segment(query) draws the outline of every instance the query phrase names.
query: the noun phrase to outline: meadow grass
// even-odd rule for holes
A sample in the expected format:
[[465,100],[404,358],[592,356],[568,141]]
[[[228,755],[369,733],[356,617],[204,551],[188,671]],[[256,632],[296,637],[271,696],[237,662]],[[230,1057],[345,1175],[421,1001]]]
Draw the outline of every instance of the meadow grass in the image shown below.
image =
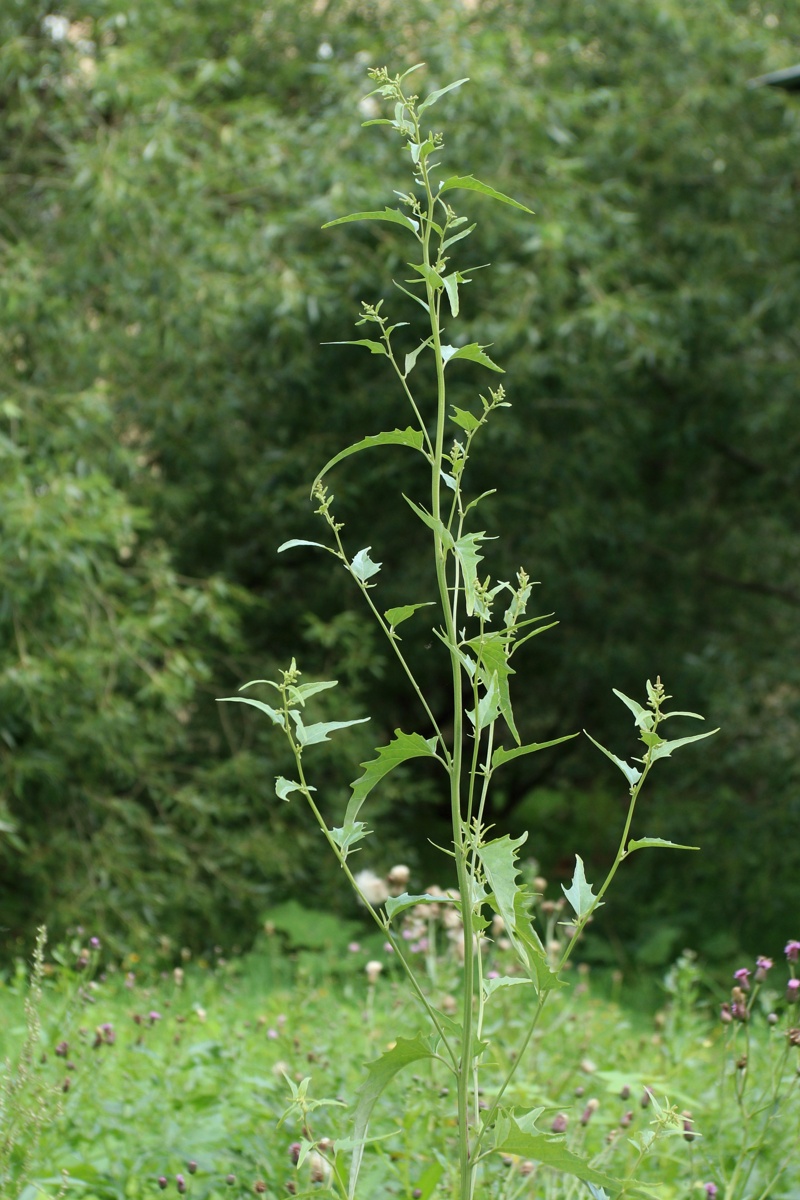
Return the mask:
[[[415,1035],[423,1018],[389,958],[369,944],[284,954],[273,936],[252,955],[207,967],[189,964],[151,982],[122,970],[90,982],[65,966],[44,979],[36,1079],[50,1098],[51,1114],[32,1150],[26,1181],[3,1192],[11,1200],[66,1194],[93,1200],[136,1200],[161,1194],[187,1194],[198,1200],[259,1194],[274,1197],[340,1194],[330,1164],[346,1172],[350,1105],[365,1075],[360,1063],[378,1058],[398,1037]],[[792,1160],[800,1111],[795,1084],[798,1051],[788,1038],[782,995],[762,989],[748,1022],[724,1022],[692,956],[683,956],[661,985],[665,1004],[649,1015],[626,1006],[624,982],[618,1002],[603,995],[585,966],[569,972],[570,986],[557,996],[514,1078],[510,1100],[523,1110],[543,1108],[538,1128],[566,1132],[567,1145],[618,1176],[639,1160],[635,1176],[663,1197],[800,1195],[800,1167]],[[436,1060],[410,1067],[377,1107],[361,1176],[365,1196],[428,1199],[458,1194],[457,1130],[447,1098],[448,1078]],[[482,1193],[496,1198],[590,1196],[586,1184],[512,1154],[488,1159]],[[491,1082],[505,1074],[526,1021],[526,986],[506,987],[494,1010],[485,1102],[491,1103]],[[26,1036],[20,973],[0,989],[3,1053],[12,1063]],[[444,953],[436,962],[441,1009],[457,1006],[458,965]],[[309,1076],[305,1116],[289,1100]],[[366,965],[381,960],[383,969],[369,982]],[[774,1027],[765,1018],[774,1008],[780,1015]],[[655,1130],[662,1135],[642,1154]]]

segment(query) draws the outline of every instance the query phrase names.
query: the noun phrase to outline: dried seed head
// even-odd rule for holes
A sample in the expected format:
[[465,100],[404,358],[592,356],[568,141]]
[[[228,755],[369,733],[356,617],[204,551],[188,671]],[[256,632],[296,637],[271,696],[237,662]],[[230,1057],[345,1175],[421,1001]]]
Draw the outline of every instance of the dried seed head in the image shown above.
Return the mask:
[[375,960],[370,960],[365,966],[365,971],[369,985],[374,985],[383,970],[383,966],[382,962]]
[[387,875],[387,881],[391,895],[398,895],[402,893],[408,884],[410,876],[410,869],[405,864],[397,864],[391,868]]
[[384,904],[389,895],[389,889],[385,881],[381,879],[372,871],[368,869],[364,869],[355,875],[354,880],[359,892],[370,905],[377,907]]

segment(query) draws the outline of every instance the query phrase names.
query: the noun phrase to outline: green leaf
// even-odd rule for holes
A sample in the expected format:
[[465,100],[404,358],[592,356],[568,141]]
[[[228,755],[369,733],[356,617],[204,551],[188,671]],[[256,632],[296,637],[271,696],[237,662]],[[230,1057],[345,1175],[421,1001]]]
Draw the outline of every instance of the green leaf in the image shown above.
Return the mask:
[[325,223],[321,228],[326,229],[342,224],[365,220],[370,221],[384,221],[397,224],[417,234],[419,226],[417,222],[398,210],[392,210],[387,207],[382,211],[372,211],[355,213],[344,216]]
[[496,991],[501,988],[522,985],[530,985],[532,981],[530,979],[517,976],[514,977],[506,976],[483,980],[483,984],[484,998],[487,999]]
[[533,743],[507,750],[501,747],[497,748],[493,753],[491,763],[492,770],[513,759],[519,757],[552,747],[573,739],[580,735],[576,734],[567,735],[542,743]]
[[451,414],[451,420],[466,431],[471,432],[478,428],[482,423],[480,419],[475,416],[469,411],[453,405],[453,410]]
[[571,885],[568,890],[562,883],[562,890],[573,909],[578,920],[582,920],[589,912],[598,907],[602,906],[602,902],[598,902],[591,886],[586,881],[583,861],[580,856],[576,855],[576,865]]
[[484,560],[478,549],[479,543],[487,538],[485,532],[465,534],[453,543],[453,550],[461,566],[465,593],[466,613],[470,616],[474,614],[476,599],[476,587],[478,582],[477,569],[478,563]]
[[413,1194],[420,1200],[430,1200],[445,1170],[444,1163],[434,1159],[426,1168],[416,1182]]
[[[397,445],[407,446],[418,451],[422,451],[423,441],[423,432],[408,427],[404,430],[395,430],[368,436],[340,452],[328,461],[316,477],[315,486],[331,468],[350,456],[363,450],[380,446]],[[293,544],[307,544],[312,545],[317,543],[305,543],[291,542],[285,544],[281,549]]]
[[394,607],[385,611],[384,616],[390,627],[394,628],[412,616],[414,612],[423,607],[435,606],[435,602],[423,602],[415,604]]
[[297,740],[301,748],[310,745],[328,741],[330,733],[369,721],[370,717],[346,721],[326,722],[320,722],[305,726],[298,712],[290,710],[290,714],[295,722]]
[[514,1115],[504,1114],[506,1120],[498,1121],[496,1142],[494,1149],[503,1154],[513,1154],[532,1159],[555,1169],[575,1176],[585,1182],[618,1192],[624,1187],[639,1186],[631,1181],[622,1182],[591,1166],[588,1161],[568,1149],[563,1138],[556,1138],[523,1130]]
[[293,702],[298,701],[302,706],[311,697],[323,691],[338,686],[338,681],[320,681],[303,684],[290,686],[289,691],[290,700]]
[[484,348],[477,343],[472,343],[462,347],[455,347],[447,345],[441,345],[441,352],[445,365],[457,359],[463,359],[473,361],[498,373],[505,373],[503,369],[493,362],[484,352]]
[[372,1112],[377,1101],[389,1083],[402,1068],[421,1059],[434,1057],[434,1053],[429,1037],[418,1033],[414,1038],[397,1037],[394,1047],[367,1065],[367,1077],[358,1090],[353,1121],[353,1140],[357,1143],[353,1155],[348,1192],[349,1200],[354,1199],[363,1153],[363,1146]]
[[442,278],[442,282],[447,295],[452,316],[457,317],[459,313],[459,297],[458,292],[459,272],[454,272]]
[[[444,285],[442,277],[435,269],[424,263],[420,264],[409,263],[408,265],[419,274],[432,289],[436,292],[442,289]],[[405,281],[408,282],[419,282],[417,281]]]
[[435,518],[424,509],[411,500],[404,493],[403,497],[419,518],[424,523],[438,534],[446,549],[453,549],[455,544],[451,534],[442,521]]
[[510,695],[509,681],[510,675],[517,673],[509,666],[506,654],[507,639],[504,633],[494,632],[471,640],[468,644],[477,654],[479,665],[479,670],[483,675],[483,682],[486,683],[486,675],[494,675],[497,680],[499,707],[508,727],[518,744],[521,742],[514,720]]
[[424,349],[430,345],[432,339],[429,338],[420,343],[418,347],[414,350],[405,355],[404,364],[404,379],[408,376],[415,365],[419,355]]
[[388,897],[384,905],[387,916],[390,920],[399,913],[417,905],[430,903],[441,904],[452,903],[448,897],[441,895],[423,894],[413,895],[405,893],[396,897]]
[[636,768],[614,755],[593,738],[584,730],[585,734],[594,745],[608,758],[618,766],[625,776],[632,790],[641,777],[641,772]]
[[527,840],[527,832],[515,840],[508,836],[488,842],[479,848],[478,853],[491,894],[489,901],[503,919],[506,933],[519,960],[528,972],[529,976],[539,991],[562,986],[557,976],[550,970],[544,948],[532,925],[527,906],[531,897],[517,883],[519,869],[516,863],[518,848]]
[[387,355],[387,351],[385,345],[381,342],[369,339],[359,339],[357,340],[334,341],[321,343],[323,345],[342,345],[361,346],[369,349],[372,355]]
[[654,761],[666,757],[670,757],[673,751],[685,745],[699,741],[714,735],[719,732],[719,728],[700,734],[664,742],[651,750],[651,760]]
[[342,852],[344,858],[346,859],[350,849],[367,835],[368,831],[364,822],[357,821],[330,830],[331,836]]
[[364,773],[356,780],[351,783],[352,793],[345,815],[345,828],[354,823],[365,799],[377,784],[391,771],[402,763],[418,757],[435,757],[436,738],[427,740],[417,733],[408,735],[396,728],[393,740],[387,745],[376,749],[377,758],[360,764]]
[[366,547],[357,553],[350,564],[350,570],[355,577],[362,582],[366,582],[370,578],[379,573],[382,564],[373,562],[369,555],[370,547]]
[[284,728],[284,717],[282,713],[261,701],[247,697],[227,697],[225,698],[219,698],[217,702],[233,702],[246,704],[259,710],[267,714],[274,724]]
[[439,195],[451,190],[460,189],[474,191],[533,215],[533,211],[526,206],[476,179],[473,175],[467,176],[454,176],[445,181],[439,188]]
[[292,548],[305,546],[324,549],[332,553],[337,553],[323,544],[303,539],[291,539],[281,544],[278,548],[277,553],[281,553]]
[[644,838],[640,839],[633,839],[628,842],[626,853],[629,854],[636,850],[649,847],[660,848],[673,848],[683,850],[699,850],[699,847],[679,844],[660,838]]
[[473,232],[477,225],[473,224],[466,229],[448,238],[443,242],[441,247],[442,251],[447,250],[450,246],[467,237]]
[[476,736],[484,729],[495,722],[500,714],[500,700],[497,675],[493,674],[488,680],[484,679],[486,691],[479,701],[477,711],[470,710],[466,713],[476,729]]
[[277,776],[275,784],[275,790],[278,798],[288,801],[290,794],[296,791],[316,791],[314,787],[308,786],[304,789],[303,785],[294,781],[289,780],[282,776]]
[[418,115],[437,102],[440,97],[457,88],[469,81],[469,77],[465,77],[431,93],[418,106],[417,111]]
[[645,730],[651,730],[655,719],[654,713],[648,710],[636,701],[630,698],[617,689],[612,689],[613,693],[628,707],[633,714],[637,726]]

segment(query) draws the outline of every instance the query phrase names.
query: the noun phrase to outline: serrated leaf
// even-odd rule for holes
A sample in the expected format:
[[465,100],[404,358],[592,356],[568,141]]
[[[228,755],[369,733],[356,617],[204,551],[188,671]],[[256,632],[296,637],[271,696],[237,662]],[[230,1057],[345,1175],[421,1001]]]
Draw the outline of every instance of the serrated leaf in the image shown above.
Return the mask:
[[476,652],[479,663],[479,670],[483,672],[483,682],[486,683],[486,675],[496,675],[497,683],[499,707],[508,727],[518,744],[521,742],[515,723],[511,703],[509,681],[510,675],[517,673],[509,666],[505,651],[506,639],[503,633],[494,632],[472,640],[467,644]]
[[457,347],[446,345],[441,346],[442,358],[446,366],[449,362],[459,359],[473,361],[485,367],[498,373],[505,373],[503,369],[493,362],[478,343],[472,343],[465,346]]
[[353,1139],[356,1143],[353,1155],[348,1191],[349,1200],[354,1199],[363,1153],[363,1147],[371,1115],[377,1100],[394,1077],[402,1068],[421,1059],[433,1057],[434,1053],[429,1037],[418,1033],[414,1038],[398,1037],[394,1047],[367,1065],[367,1077],[358,1090],[353,1120]]
[[387,351],[385,345],[381,342],[370,339],[359,339],[357,340],[351,340],[324,342],[322,345],[346,345],[363,347],[368,348],[373,355],[387,355]]
[[478,548],[481,541],[486,539],[486,532],[479,532],[464,535],[453,543],[453,550],[460,564],[464,586],[466,611],[469,616],[474,615],[476,598],[476,587],[478,583],[477,568],[479,562],[484,560]]
[[642,774],[639,770],[613,754],[598,742],[584,730],[585,734],[594,745],[622,771],[632,789],[640,779]]
[[320,722],[305,726],[298,711],[289,710],[295,724],[297,741],[301,748],[308,745],[317,744],[329,740],[328,734],[369,721],[370,717],[346,721]]
[[357,553],[350,564],[350,570],[355,577],[362,582],[366,582],[380,571],[382,563],[376,563],[371,560],[369,553],[371,547],[366,547]]
[[368,834],[365,822],[357,821],[353,823],[331,829],[330,834],[334,841],[339,847],[345,859],[353,845],[362,840]]
[[418,116],[429,107],[435,103],[442,96],[461,86],[465,83],[469,81],[469,77],[465,77],[431,93],[418,106],[417,110]]
[[[399,445],[422,451],[423,443],[423,433],[419,430],[415,430],[411,427],[407,427],[404,431],[398,429],[368,436],[340,452],[328,461],[316,477],[315,486],[331,468],[350,456],[363,450],[382,446]],[[282,549],[291,544],[307,544],[311,545],[316,543],[296,543],[286,543]]]
[[658,848],[671,848],[683,850],[699,850],[699,847],[679,844],[660,838],[643,838],[641,839],[633,839],[628,842],[626,853],[630,854],[634,851],[639,849],[651,847]]
[[448,897],[441,895],[433,895],[428,893],[413,895],[405,893],[396,897],[388,897],[384,905],[387,916],[390,920],[397,914],[417,905],[433,903],[438,904],[445,904],[449,902]]
[[651,760],[654,761],[666,757],[670,757],[673,751],[685,745],[699,741],[714,735],[720,730],[718,728],[702,734],[687,737],[664,742],[651,751]]
[[531,209],[477,179],[472,175],[467,176],[454,176],[445,181],[440,187],[439,196],[446,191],[460,189],[474,191],[521,210],[531,215],[535,215]]
[[316,548],[320,548],[335,553],[331,548],[317,542],[303,539],[291,539],[281,544],[278,548],[277,553],[281,553],[292,548],[306,546]]
[[598,907],[602,906],[602,902],[598,903],[591,886],[586,881],[583,861],[580,856],[576,855],[576,865],[571,885],[568,890],[562,883],[562,890],[573,909],[578,920],[582,920],[589,912]]
[[513,759],[519,757],[552,747],[573,739],[580,735],[576,734],[567,735],[542,743],[533,743],[507,750],[501,747],[497,748],[493,753],[491,762],[492,770]]
[[316,790],[314,787],[308,786],[304,789],[303,785],[294,781],[289,780],[282,776],[277,776],[275,784],[275,790],[278,798],[288,801],[290,794],[296,791],[302,791],[306,790],[312,792]]
[[517,882],[519,869],[516,863],[518,849],[527,840],[527,832],[515,840],[508,836],[488,842],[478,849],[478,853],[491,894],[490,903],[503,919],[505,931],[519,960],[526,969],[538,990],[548,990],[561,985],[557,977],[549,968],[545,950],[532,925],[527,906],[530,899]]
[[451,420],[467,432],[472,432],[480,426],[481,421],[469,411],[454,406],[451,415]]
[[412,616],[414,612],[423,607],[435,606],[435,602],[424,602],[415,604],[399,606],[391,608],[385,611],[384,616],[390,627],[394,628]]
[[612,689],[613,692],[629,709],[633,713],[636,725],[645,730],[650,730],[654,722],[654,714],[636,701],[627,696],[617,689]]
[[219,698],[217,702],[233,702],[246,704],[259,710],[268,715],[272,722],[284,729],[284,718],[282,713],[261,701],[247,697],[227,697],[225,698]]
[[382,211],[373,211],[354,213],[341,217],[325,223],[321,228],[325,229],[342,224],[365,220],[374,221],[384,221],[400,225],[416,234],[419,228],[418,223],[399,210],[392,210],[387,207]]
[[419,733],[407,734],[396,728],[393,740],[387,745],[376,749],[377,758],[360,764],[364,773],[356,780],[351,783],[352,794],[348,804],[345,816],[345,827],[352,825],[355,821],[365,799],[377,784],[391,771],[402,763],[418,757],[435,757],[436,738],[426,740]]
[[488,999],[498,989],[512,986],[525,985],[531,985],[530,979],[517,976],[513,977],[507,976],[500,977],[483,980],[484,999]]
[[617,1192],[624,1187],[639,1186],[632,1181],[620,1181],[591,1166],[587,1160],[567,1148],[564,1138],[554,1138],[545,1134],[524,1131],[512,1114],[503,1114],[507,1117],[502,1123],[498,1120],[498,1133],[503,1135],[496,1140],[494,1149],[503,1154],[515,1154],[525,1158],[532,1159],[555,1169],[575,1176],[585,1182]]
[[500,699],[497,675],[493,674],[488,680],[483,679],[486,690],[483,696],[479,699],[477,711],[468,709],[467,716],[475,727],[476,735],[493,723],[500,716]]

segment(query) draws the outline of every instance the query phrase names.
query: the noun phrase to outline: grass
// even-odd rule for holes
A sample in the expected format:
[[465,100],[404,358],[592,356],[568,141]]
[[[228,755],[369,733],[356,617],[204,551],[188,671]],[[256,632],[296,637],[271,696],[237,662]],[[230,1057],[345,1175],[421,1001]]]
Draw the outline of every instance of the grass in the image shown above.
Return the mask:
[[[412,1036],[423,1023],[381,947],[279,952],[277,934],[251,955],[205,969],[189,964],[149,985],[120,971],[88,982],[93,963],[75,971],[69,958],[43,980],[39,1035],[29,1077],[13,1096],[12,1113],[46,1112],[39,1136],[34,1120],[19,1121],[2,1196],[17,1200],[60,1194],[92,1200],[135,1200],[165,1193],[209,1200],[257,1194],[273,1197],[337,1194],[326,1162],[312,1151],[295,1166],[300,1143],[331,1139],[322,1152],[346,1175],[348,1152],[334,1144],[348,1135],[348,1106],[364,1076],[362,1062],[375,1058],[398,1036]],[[798,1132],[798,1050],[787,1037],[788,1017],[795,1011],[784,1002],[785,969],[774,993],[763,984],[748,1021],[722,1024],[693,958],[683,957],[666,979],[664,1007],[647,1017],[621,1004],[601,995],[586,968],[570,973],[570,986],[554,1002],[515,1079],[509,1103],[544,1109],[536,1124],[545,1133],[565,1122],[567,1145],[588,1150],[607,1173],[619,1177],[631,1170],[665,1197],[707,1196],[706,1184],[717,1186],[719,1198],[800,1196],[800,1166],[791,1159]],[[453,1099],[444,1069],[437,1063],[401,1074],[377,1107],[359,1187],[360,1196],[446,1199],[458,1191]],[[482,1197],[589,1197],[587,1186],[526,1161],[494,1155],[485,1162]],[[507,987],[497,993],[490,1026],[498,1073],[509,1059],[521,1031],[526,987]],[[0,989],[3,1053],[16,1061],[27,1037],[20,972]],[[437,962],[439,1005],[447,1009],[456,966],[444,956]],[[305,1117],[291,1107],[289,1078],[298,1087],[307,1076],[311,1106]],[[364,965],[376,957],[386,964],[373,986],[368,983]],[[639,1166],[640,1150],[656,1131],[661,1133]],[[772,1027],[765,1018],[774,1008],[780,1019]],[[27,1172],[17,1169],[30,1150]]]

